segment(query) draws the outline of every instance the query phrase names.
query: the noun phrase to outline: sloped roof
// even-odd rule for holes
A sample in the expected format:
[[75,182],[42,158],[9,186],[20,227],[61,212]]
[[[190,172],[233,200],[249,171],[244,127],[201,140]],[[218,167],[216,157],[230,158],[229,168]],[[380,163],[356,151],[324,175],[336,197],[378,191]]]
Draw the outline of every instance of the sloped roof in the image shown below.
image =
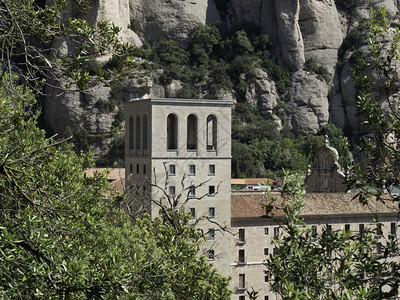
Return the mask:
[[97,172],[101,173],[107,170],[107,179],[110,181],[118,180],[120,179],[124,179],[125,177],[125,169],[123,168],[91,168],[84,170],[84,172],[88,177],[92,177]]
[[[355,194],[335,193],[309,193],[304,196],[303,216],[334,215],[372,214],[395,213],[399,212],[398,204],[388,199],[385,203],[371,199],[367,205],[363,205],[356,199],[352,200]],[[275,201],[273,202],[262,193],[258,192],[250,193],[232,193],[231,200],[231,206],[232,218],[251,218],[280,217],[284,216],[282,209],[282,198],[279,193],[274,195]],[[268,215],[264,205],[270,205]]]
[[259,184],[261,185],[269,182],[270,184],[274,182],[274,180],[267,178],[250,178],[238,179],[232,178],[231,180],[231,184],[234,185],[234,184],[239,185],[247,185],[252,184],[250,185]]
[[107,179],[111,188],[115,191],[122,193],[124,192],[125,184],[125,169],[123,168],[92,168],[84,170],[84,172],[88,177],[92,177],[97,172],[101,173],[107,170]]

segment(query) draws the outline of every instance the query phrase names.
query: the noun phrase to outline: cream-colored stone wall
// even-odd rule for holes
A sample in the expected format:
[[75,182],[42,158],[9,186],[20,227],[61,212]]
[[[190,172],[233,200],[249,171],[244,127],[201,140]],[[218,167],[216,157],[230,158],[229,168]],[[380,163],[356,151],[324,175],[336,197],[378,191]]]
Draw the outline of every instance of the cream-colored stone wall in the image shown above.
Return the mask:
[[[269,300],[280,299],[270,288],[264,273],[265,267],[263,263],[267,257],[264,253],[264,249],[268,248],[268,255],[273,255],[273,249],[274,229],[279,227],[278,223],[282,221],[281,219],[258,219],[244,218],[240,220],[236,219],[232,220],[232,230],[236,237],[231,240],[231,255],[232,259],[231,264],[231,287],[234,293],[232,299],[238,299],[246,294],[246,289],[251,291],[253,287],[259,294],[259,299],[264,299],[267,295]],[[332,225],[332,230],[341,230],[345,229],[345,225],[350,225],[349,229],[355,233],[359,231],[359,224],[364,224],[365,228],[369,227],[373,229],[377,226],[373,221],[374,216],[370,215],[348,215],[344,216],[330,215],[328,216],[304,216],[306,224],[310,226],[316,226],[318,234],[322,233],[323,228],[328,224]],[[376,237],[378,242],[381,241],[383,245],[385,240],[391,233],[391,223],[394,223],[397,232],[399,224],[398,216],[394,214],[388,214],[386,215],[379,215],[379,221],[382,225],[382,235]],[[239,274],[245,274],[245,281],[246,285],[244,289],[239,286]],[[238,262],[239,258],[239,250],[245,250],[245,263]],[[239,241],[239,229],[245,229],[245,241]],[[391,259],[400,259],[397,255]],[[267,227],[268,234],[264,234]]]
[[[210,259],[222,274],[229,276],[230,272],[230,234],[226,232],[222,233],[220,226],[230,228],[231,211],[230,188],[231,166],[231,102],[219,100],[152,99],[130,101],[126,107],[126,175],[130,177],[129,185],[133,187],[154,184],[150,192],[151,200],[170,207],[170,201],[181,195],[178,206],[189,212],[191,208],[196,210],[193,220],[198,228],[202,230],[206,236],[210,229],[214,229],[215,233],[214,238],[207,241],[204,246],[204,254],[213,249],[215,255],[214,259]],[[134,149],[129,149],[129,119],[131,115],[143,117],[146,113],[148,120],[148,149],[136,149],[136,123],[134,123]],[[178,123],[177,128],[178,135],[177,142],[177,149],[167,149],[167,120],[169,113],[177,116]],[[190,114],[197,116],[197,149],[187,149],[187,121]],[[217,144],[215,149],[207,149],[207,118],[210,114],[216,117],[217,123]],[[148,210],[153,218],[158,215],[159,206],[152,202]],[[195,197],[189,197],[189,186],[195,186]],[[175,187],[175,197],[168,196],[170,187]],[[169,165],[175,165],[175,174],[169,174]],[[190,165],[195,165],[195,175],[189,172]],[[209,208],[214,208],[215,216],[209,217]],[[209,195],[210,185],[214,187],[216,193]],[[209,172],[210,165],[214,165],[215,171],[213,175]],[[134,197],[138,193],[131,193],[132,202]],[[146,164],[146,175],[142,170]],[[146,187],[146,192],[150,191]]]

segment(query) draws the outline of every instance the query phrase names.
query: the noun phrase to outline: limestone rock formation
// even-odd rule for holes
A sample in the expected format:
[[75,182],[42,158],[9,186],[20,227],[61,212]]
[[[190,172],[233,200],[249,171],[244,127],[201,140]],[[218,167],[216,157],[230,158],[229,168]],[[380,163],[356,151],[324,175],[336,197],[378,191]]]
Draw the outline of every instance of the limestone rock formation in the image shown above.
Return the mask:
[[[120,39],[140,47],[142,40],[154,45],[162,38],[175,40],[186,44],[189,34],[196,24],[209,24],[221,20],[229,31],[244,28],[254,32],[253,37],[261,33],[268,34],[271,45],[270,53],[272,61],[282,67],[290,70],[292,85],[289,91],[291,101],[278,93],[274,82],[265,71],[258,67],[242,76],[248,84],[242,97],[258,108],[265,117],[276,121],[279,126],[288,126],[295,132],[301,134],[312,134],[318,132],[323,125],[331,122],[343,128],[352,135],[360,135],[360,123],[356,116],[356,100],[351,70],[353,49],[351,44],[344,47],[349,33],[356,34],[363,18],[368,18],[371,6],[375,8],[385,6],[387,10],[389,18],[397,18],[399,5],[397,0],[363,0],[353,1],[316,0],[122,0],[92,0],[92,11],[85,17],[92,24],[100,20],[109,20],[121,27]],[[49,127],[60,134],[67,127],[83,124],[82,115],[86,115],[89,123],[95,123],[84,127],[91,131],[106,132],[110,130],[112,122],[111,118],[117,114],[116,110],[110,113],[111,119],[95,110],[96,104],[101,99],[108,102],[111,91],[104,86],[99,86],[84,95],[66,88],[66,82],[57,82],[48,90],[49,96],[45,103],[45,120]],[[151,74],[135,73],[133,69],[120,86],[125,101],[138,96],[173,97],[185,83],[175,80],[166,86],[156,82],[163,70],[153,70]],[[71,40],[59,39],[54,44],[54,56],[68,56],[74,51],[75,45]],[[216,97],[236,100],[235,91],[220,91]],[[71,17],[71,9],[65,12],[63,18]],[[311,61],[318,71],[307,68]],[[326,72],[323,80],[318,72]],[[91,104],[87,106],[82,105],[82,101]],[[278,107],[281,111],[277,117]],[[95,114],[96,118],[88,115]]]
[[275,115],[274,111],[278,104],[279,98],[278,92],[276,90],[275,83],[271,80],[266,72],[261,69],[254,69],[247,75],[252,78],[252,83],[249,84],[247,88],[245,97],[246,101],[251,103],[255,106],[260,110],[262,115],[268,119],[274,120],[277,124],[279,129],[283,128],[282,127],[282,123],[278,116]]
[[297,71],[292,78],[292,84],[293,98],[288,107],[288,126],[291,127],[294,132],[300,134],[315,134],[324,125],[328,123],[329,117],[329,110],[328,112],[329,104],[327,98],[328,90],[328,86],[325,82],[318,79],[316,75],[303,71]]
[[184,43],[187,39],[190,32],[198,23],[205,24],[214,23],[220,19],[218,11],[213,0],[130,0],[130,9],[131,18],[138,20],[143,24],[144,38],[150,42],[156,42],[162,38],[176,40]]

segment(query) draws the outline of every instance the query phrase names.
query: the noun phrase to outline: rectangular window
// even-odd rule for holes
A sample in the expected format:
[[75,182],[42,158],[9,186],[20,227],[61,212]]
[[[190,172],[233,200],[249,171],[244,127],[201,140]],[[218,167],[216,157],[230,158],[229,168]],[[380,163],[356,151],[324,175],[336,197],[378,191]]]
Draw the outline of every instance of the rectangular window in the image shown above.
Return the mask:
[[274,230],[274,238],[278,238],[279,236],[279,227],[275,227]]
[[132,175],[133,171],[133,166],[134,165],[130,164],[130,172]]
[[143,165],[143,174],[146,174],[146,165]]
[[215,254],[214,250],[211,249],[207,251],[207,259],[210,260],[214,260],[215,258]]
[[327,233],[331,233],[332,231],[332,225],[328,224],[326,226],[326,231]]
[[139,164],[137,164],[136,167],[136,173],[139,174],[140,168]]
[[238,262],[241,263],[245,263],[245,251],[244,249],[240,249],[238,252]]
[[345,224],[345,232],[349,232],[350,230],[350,224]]
[[211,218],[214,218],[215,216],[215,208],[213,207],[209,207],[209,212],[208,216]]
[[360,225],[359,223],[359,232],[360,234],[364,233],[365,229],[365,225],[361,223]]
[[392,235],[396,235],[396,231],[397,227],[396,229],[396,223],[394,222],[391,223],[391,228],[390,232]]
[[265,227],[264,230],[264,235],[266,235],[266,237],[269,233],[268,227]]
[[215,175],[215,165],[209,165],[209,170],[208,175]]
[[168,174],[171,175],[176,175],[176,172],[175,165],[169,165]]
[[382,235],[383,233],[382,229],[382,225],[383,224],[379,223],[377,225],[377,235]]
[[265,275],[264,281],[267,282],[269,281],[268,275]]
[[195,175],[196,174],[196,170],[195,165],[189,165],[189,171],[188,175]]
[[240,295],[239,298],[239,300],[246,300],[244,295]]
[[211,228],[210,228],[207,235],[208,235],[208,239],[210,240],[214,240],[215,238],[215,230]]
[[269,255],[269,248],[264,248],[264,255],[267,256]]
[[239,274],[239,288],[244,289],[246,288],[245,279],[245,274]]
[[269,296],[264,296],[264,300],[269,300]]
[[191,197],[191,198],[195,197],[195,186],[190,186],[189,189],[189,197]]
[[239,229],[239,242],[245,242],[245,229]]
[[382,252],[382,245],[379,241],[377,244],[377,254],[381,254]]
[[208,196],[215,196],[215,186],[209,186],[209,189]]
[[317,226],[313,225],[315,226],[312,226],[312,237],[315,238],[317,237]]
[[194,218],[195,220],[196,214],[195,208],[190,208],[189,211],[190,216],[193,220]]
[[176,193],[175,186],[169,186],[169,195],[171,196],[175,196],[175,191]]

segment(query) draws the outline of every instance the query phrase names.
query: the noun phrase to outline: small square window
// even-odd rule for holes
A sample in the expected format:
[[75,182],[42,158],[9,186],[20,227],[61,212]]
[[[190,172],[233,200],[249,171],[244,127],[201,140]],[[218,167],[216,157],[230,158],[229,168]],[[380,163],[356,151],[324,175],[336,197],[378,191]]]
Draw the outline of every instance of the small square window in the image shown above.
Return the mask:
[[208,214],[210,218],[214,218],[215,216],[215,208],[213,207],[209,207],[209,213]]
[[269,300],[269,296],[264,296],[264,300]]
[[241,263],[245,263],[245,251],[244,249],[240,249],[238,252],[238,262]]
[[189,189],[189,197],[193,197],[191,198],[195,197],[195,186],[190,186]]
[[315,238],[317,237],[317,226],[313,225],[315,226],[312,226],[312,237]]
[[208,196],[215,196],[215,186],[209,186],[209,189]]
[[245,229],[239,229],[239,242],[245,242]]
[[268,227],[265,227],[264,230],[264,235],[268,236],[267,235],[269,234],[269,230]]
[[169,195],[171,196],[175,196],[176,190],[175,191],[175,186],[169,186]]
[[207,235],[208,235],[208,239],[210,240],[214,240],[215,238],[215,230],[211,228],[210,228]]
[[209,165],[209,173],[208,171],[209,174],[207,175],[215,175],[215,165]]
[[215,258],[215,254],[214,250],[211,249],[207,251],[207,259],[210,260],[214,260]]
[[383,233],[382,229],[382,225],[383,224],[379,223],[377,225],[377,235],[382,235]]
[[246,288],[245,278],[245,274],[239,274],[239,288],[243,289]]
[[139,174],[140,168],[139,164],[137,164],[136,167],[136,173]]
[[244,295],[240,295],[239,298],[239,300],[245,300],[245,296]]
[[143,174],[146,174],[146,165],[143,165]]
[[193,219],[195,219],[196,215],[196,211],[195,208],[190,208],[189,211],[190,217]]
[[396,235],[396,231],[397,227],[395,222],[392,222],[391,225],[391,230],[390,231],[392,235]]
[[171,175],[176,175],[176,172],[175,165],[171,165],[173,164],[169,165],[168,174]]
[[196,174],[196,170],[195,165],[189,165],[189,171],[188,175],[192,175],[192,176]]
[[274,238],[278,238],[279,236],[279,227],[275,227],[274,230]]
[[268,256],[269,254],[269,248],[264,248],[264,255]]
[[382,252],[382,245],[379,241],[376,246],[377,246],[377,254],[381,254]]

